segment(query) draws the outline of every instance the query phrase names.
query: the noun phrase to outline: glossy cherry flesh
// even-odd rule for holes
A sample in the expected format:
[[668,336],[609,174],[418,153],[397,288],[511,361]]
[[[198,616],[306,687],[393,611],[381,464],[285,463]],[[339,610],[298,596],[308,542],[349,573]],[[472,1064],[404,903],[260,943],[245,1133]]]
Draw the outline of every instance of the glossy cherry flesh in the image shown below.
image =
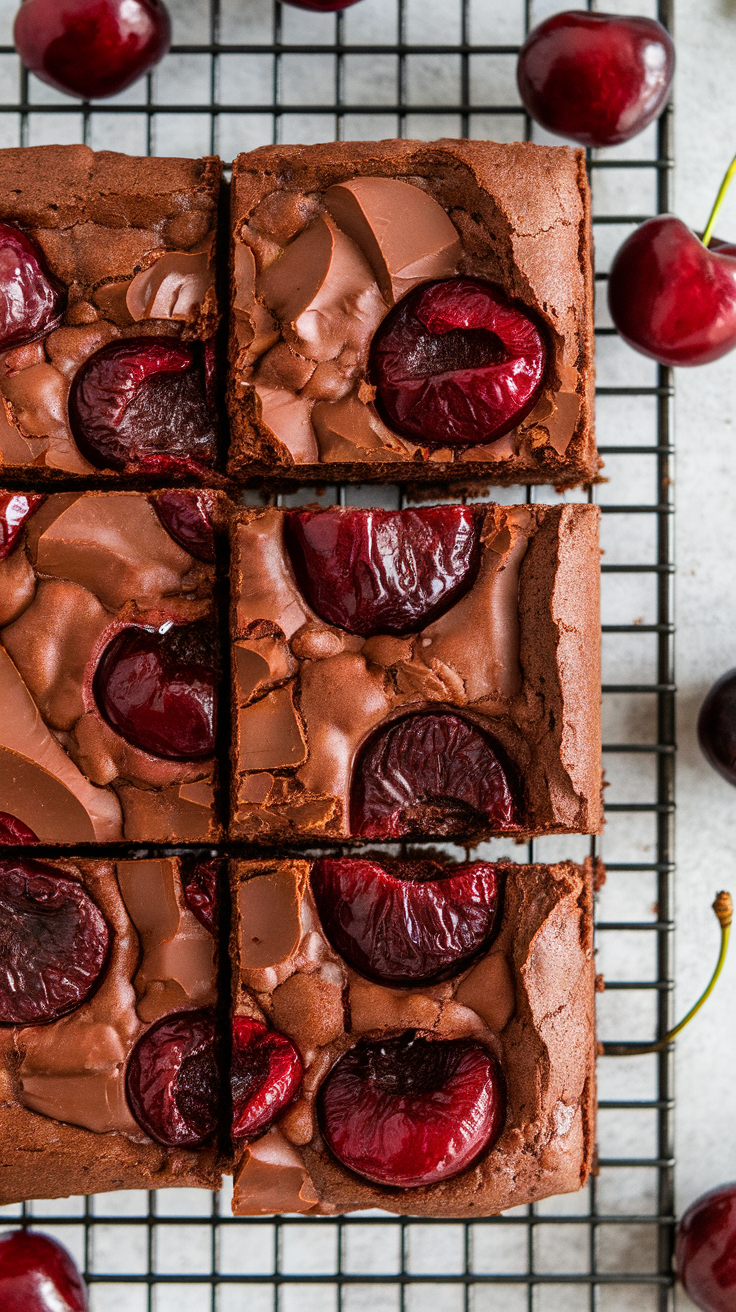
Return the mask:
[[168,51],[171,39],[171,25],[168,12],[162,0],[25,0],[15,20],[14,33],[15,45],[24,64],[43,81],[68,94],[87,99],[105,98],[117,94],[139,78],[159,61]]
[[685,366],[705,364],[721,357],[736,346],[736,248],[720,245],[714,249],[705,246],[698,236],[676,217],[665,215],[649,219],[635,230],[618,251],[609,275],[608,296],[612,318],[621,336],[637,350],[666,365]]
[[684,1214],[677,1230],[675,1261],[676,1269],[689,1298],[705,1312],[732,1312],[736,1304],[736,1181],[718,1187],[697,1199]]
[[105,648],[94,676],[94,694],[100,712],[109,725],[134,747],[164,759],[196,759],[211,756],[214,750],[216,697],[216,659],[211,630],[203,624],[164,626],[159,631],[140,628],[125,628]]
[[420,836],[464,836],[480,828],[513,833],[520,829],[515,792],[500,748],[475,724],[449,712],[413,714],[381,728],[365,745],[356,764],[351,795],[351,835],[373,839],[393,839],[414,833]]
[[109,930],[102,913],[79,882],[61,875],[52,867],[31,860],[13,861],[5,860],[0,863],[0,1024],[36,1025],[55,1019],[77,1008],[95,987],[106,961],[109,947]]
[[711,687],[700,709],[697,726],[699,745],[710,765],[732,785],[736,787],[736,668],[726,673]]
[[44,494],[28,493],[2,493],[0,497],[0,560],[6,559],[17,546],[24,525],[45,499]]
[[33,340],[50,330],[58,321],[63,311],[64,298],[51,277],[41,253],[26,235],[14,226],[0,222],[0,351]]
[[372,341],[369,376],[377,389],[376,404],[389,428],[425,446],[470,446],[493,441],[512,430],[532,409],[543,384],[547,352],[542,334],[525,309],[508,301],[500,289],[477,278],[461,277],[421,285],[401,299],[382,322]]
[[210,466],[215,459],[216,421],[209,394],[202,347],[172,338],[140,337],[111,342],[92,355],[76,374],[69,395],[69,417],[73,436],[84,457],[95,467],[160,472],[187,472],[189,462]]
[[69,1252],[50,1236],[33,1231],[16,1230],[0,1235],[0,1306],[4,1312],[87,1312],[88,1303],[85,1285]]
[[18,818],[8,812],[0,812],[0,845],[26,845],[35,844],[40,841],[34,831]]
[[182,884],[185,902],[195,916],[205,928],[214,934],[217,922],[218,900],[218,878],[220,862],[216,859],[191,863],[187,858],[182,858]]
[[206,494],[195,491],[168,490],[159,493],[150,499],[160,521],[177,543],[194,557],[207,563],[213,563],[215,559],[215,541],[213,525],[210,518]]
[[662,112],[668,97],[674,71],[675,53],[672,40],[663,25],[651,19],[574,10],[555,14],[532,31],[521,48],[517,66],[517,80],[522,102],[532,118],[549,131],[593,148],[621,144],[638,134]]
[[410,1032],[389,1041],[359,1043],[335,1064],[321,1087],[318,1100],[321,1129],[328,1147],[344,1166],[380,1185],[411,1188],[432,1184],[458,1174],[476,1161],[500,1135],[505,1115],[504,1083],[494,1059],[483,1046],[472,1040],[425,1040]]
[[251,1139],[265,1133],[278,1115],[293,1099],[301,1081],[303,1070],[301,1059],[293,1043],[283,1034],[269,1029],[261,1022],[245,1017],[234,1017],[232,1033],[231,1086],[233,1113],[232,1135],[236,1139]]
[[502,884],[499,866],[479,862],[457,867],[442,867],[431,861],[393,863],[387,868],[368,860],[348,858],[324,858],[312,866],[311,885],[324,933],[337,952],[356,970],[379,983],[410,986],[444,979],[462,970],[490,946],[497,923]]
[[420,629],[455,603],[472,585],[479,565],[480,525],[467,506],[442,506],[398,511],[363,509],[290,512],[286,521],[286,542],[300,589],[314,611],[325,621],[362,636],[380,633],[402,634]]
[[196,1146],[209,1140],[216,1130],[219,1093],[219,1080],[215,1052],[215,1015],[211,1010],[199,1010],[167,1016],[152,1026],[139,1041],[130,1058],[127,1075],[127,1097],[132,1113],[144,1132],[157,1142],[167,1146]]

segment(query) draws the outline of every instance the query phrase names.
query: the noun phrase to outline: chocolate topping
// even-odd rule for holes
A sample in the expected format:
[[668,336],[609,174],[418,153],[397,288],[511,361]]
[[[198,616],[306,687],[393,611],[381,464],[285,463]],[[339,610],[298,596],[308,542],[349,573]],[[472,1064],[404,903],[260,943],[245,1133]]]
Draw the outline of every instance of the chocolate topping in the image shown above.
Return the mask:
[[193,321],[204,304],[206,296],[214,286],[214,271],[210,269],[208,252],[187,253],[171,252],[160,256],[154,263],[133,278],[126,293],[126,306],[133,320],[162,319]]

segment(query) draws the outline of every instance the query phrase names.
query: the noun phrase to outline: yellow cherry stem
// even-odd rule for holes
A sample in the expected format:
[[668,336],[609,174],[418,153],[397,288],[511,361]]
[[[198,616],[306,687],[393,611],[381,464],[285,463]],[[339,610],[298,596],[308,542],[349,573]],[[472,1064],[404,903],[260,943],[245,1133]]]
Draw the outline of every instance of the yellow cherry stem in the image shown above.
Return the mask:
[[719,213],[732,180],[736,172],[736,156],[735,156],[725,174],[718,192],[702,238],[704,246],[708,247],[713,234],[713,230]]
[[[716,965],[708,985],[700,997],[679,1023],[670,1030],[663,1039],[652,1043],[634,1044],[608,1043],[601,1045],[602,1054],[608,1056],[640,1055],[664,1051],[667,1047],[697,1013],[711,994],[721,973],[727,953],[733,916],[733,905],[730,893],[723,891],[718,893],[713,904],[713,909],[721,927],[720,951]],[[731,169],[736,170],[736,159]]]

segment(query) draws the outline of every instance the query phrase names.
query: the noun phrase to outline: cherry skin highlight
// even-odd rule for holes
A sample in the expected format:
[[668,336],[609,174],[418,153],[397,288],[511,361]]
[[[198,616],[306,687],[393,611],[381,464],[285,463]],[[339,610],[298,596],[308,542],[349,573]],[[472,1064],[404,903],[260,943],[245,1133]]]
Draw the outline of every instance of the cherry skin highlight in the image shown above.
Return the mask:
[[380,633],[402,634],[420,629],[452,606],[472,586],[479,565],[480,530],[471,508],[464,506],[439,506],[393,512],[374,509],[363,509],[290,512],[286,520],[286,542],[300,589],[314,611],[325,621],[362,636]]
[[675,1263],[678,1274],[688,1296],[704,1312],[732,1312],[736,1305],[736,1182],[731,1182],[706,1193],[696,1200],[683,1215],[677,1230]]
[[631,139],[661,114],[667,101],[674,72],[675,52],[671,37],[661,23],[645,18],[573,10],[553,15],[530,33],[521,49],[517,66],[517,80],[522,102],[532,118],[548,131],[591,147],[613,146]]
[[199,861],[191,865],[187,859],[182,858],[182,884],[185,901],[188,907],[203,926],[214,934],[217,922],[218,904],[218,875],[220,864],[219,860]]
[[392,863],[387,869],[373,861],[350,858],[324,858],[314,863],[311,873],[311,886],[324,932],[334,949],[357,971],[378,983],[405,986],[442,980],[464,969],[490,946],[497,924],[503,876],[498,866],[480,862],[447,868],[430,861]]
[[708,692],[699,712],[697,731],[699,745],[710,765],[731,785],[736,786],[736,669],[732,669],[719,678]]
[[675,216],[663,215],[648,220],[637,228],[618,250],[609,275],[608,294],[610,311],[618,332],[633,348],[665,365],[686,366],[706,364],[719,358],[736,347],[736,248],[729,246],[705,247],[697,235]]
[[65,298],[55,284],[37,247],[21,230],[10,224],[0,223],[0,350],[35,340],[55,326],[63,313]]
[[169,338],[143,337],[113,341],[96,352],[83,364],[73,380],[69,398],[69,418],[73,435],[82,454],[95,467],[166,473],[171,468],[184,472],[214,463],[217,423],[207,382],[204,353],[200,345]]
[[480,827],[510,834],[520,830],[515,792],[500,748],[481,730],[462,717],[449,712],[416,713],[382,727],[365,743],[356,763],[351,792],[351,836],[373,839],[396,839],[413,833],[419,836],[463,836]]
[[159,493],[150,500],[160,521],[177,543],[194,557],[207,563],[213,563],[215,559],[215,544],[214,531],[208,512],[207,498],[204,493],[193,491],[168,490]]
[[36,1025],[54,1020],[78,1007],[95,988],[107,959],[110,937],[108,927],[102,913],[79,882],[61,875],[53,867],[26,859],[0,861],[0,1024]]
[[211,756],[214,750],[216,697],[216,660],[211,634],[203,624],[174,625],[165,631],[140,628],[125,628],[105,648],[94,676],[94,694],[99,710],[108,724],[134,747],[164,759],[196,759]]
[[543,385],[547,352],[542,334],[524,307],[510,302],[499,288],[478,278],[459,277],[423,284],[402,298],[381,323],[372,342],[369,375],[377,389],[376,404],[385,422],[398,433],[426,446],[470,446],[493,441],[512,430],[532,409]]
[[381,1185],[410,1188],[424,1186],[453,1177],[473,1164],[498,1139],[505,1117],[505,1093],[502,1075],[488,1051],[474,1040],[425,1040],[409,1032],[397,1038],[380,1042],[360,1042],[335,1064],[319,1090],[318,1103],[320,1124],[327,1147],[342,1164],[359,1175]]
[[52,1237],[33,1231],[15,1230],[0,1236],[0,1306],[4,1312],[88,1312],[88,1302],[85,1284],[69,1252]]
[[31,828],[18,818],[8,812],[0,812],[0,845],[25,845],[38,844],[40,840]]
[[303,1068],[300,1056],[293,1043],[281,1033],[268,1029],[265,1024],[247,1017],[234,1017],[232,1033],[231,1088],[233,1111],[232,1135],[236,1140],[252,1139],[264,1133],[295,1096],[302,1078]]
[[18,544],[22,530],[26,522],[40,506],[46,498],[43,494],[29,493],[2,493],[0,497],[0,560],[6,559],[13,551]]
[[195,1147],[208,1141],[216,1131],[219,1093],[219,1081],[215,1053],[215,1016],[213,1011],[205,1009],[168,1015],[152,1026],[139,1041],[130,1058],[127,1074],[127,1097],[132,1114],[146,1134],[160,1144],[173,1147]]
[[86,99],[106,98],[117,94],[146,73],[168,52],[171,39],[171,25],[168,12],[162,0],[25,0],[15,19],[14,39],[17,50],[25,65],[43,81],[68,94]]

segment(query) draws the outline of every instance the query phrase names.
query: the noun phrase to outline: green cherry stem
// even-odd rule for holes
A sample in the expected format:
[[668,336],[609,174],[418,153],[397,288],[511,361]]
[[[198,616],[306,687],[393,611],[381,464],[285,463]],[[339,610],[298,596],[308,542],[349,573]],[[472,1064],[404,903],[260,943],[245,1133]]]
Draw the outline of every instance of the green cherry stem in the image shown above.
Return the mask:
[[713,234],[714,226],[732,180],[736,172],[736,157],[735,155],[725,174],[718,192],[702,238],[703,245],[708,247]]
[[[716,965],[708,985],[700,997],[679,1023],[670,1030],[663,1039],[655,1042],[638,1044],[606,1043],[599,1046],[599,1054],[609,1056],[640,1055],[664,1051],[697,1013],[711,994],[721,973],[727,953],[733,916],[733,905],[730,893],[723,891],[718,893],[713,904],[713,909],[721,927],[720,951]],[[736,160],[731,168],[736,170]]]

